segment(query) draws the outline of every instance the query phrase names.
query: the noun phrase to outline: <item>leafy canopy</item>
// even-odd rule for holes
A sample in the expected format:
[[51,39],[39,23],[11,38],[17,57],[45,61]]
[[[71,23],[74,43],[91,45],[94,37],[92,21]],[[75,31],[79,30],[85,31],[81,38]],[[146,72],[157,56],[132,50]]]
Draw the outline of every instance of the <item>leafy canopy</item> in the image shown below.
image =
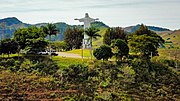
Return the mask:
[[58,32],[58,30],[55,24],[49,23],[45,26],[40,27],[42,28],[44,33],[46,33],[46,34],[51,36],[52,35],[56,35]]
[[95,59],[102,60],[100,59],[107,60],[113,56],[112,50],[110,46],[106,45],[101,45],[101,46],[97,48],[93,51],[93,55],[97,58]]
[[129,53],[129,48],[127,44],[124,40],[120,39],[118,39],[114,41],[113,40],[112,45],[114,53],[115,56],[118,61],[120,59],[121,61],[123,56],[127,56]]
[[113,40],[120,39],[127,41],[127,35],[124,30],[120,27],[115,27],[117,28],[108,28],[108,29],[105,33],[103,37],[103,43],[109,45],[111,45],[111,43]]
[[74,49],[72,48],[78,49],[82,46],[83,32],[83,30],[75,27],[73,28],[67,28],[64,34],[64,41],[67,45],[67,49],[70,50]]
[[85,31],[85,35],[86,34],[89,36],[90,40],[93,39],[97,39],[97,37],[101,37],[101,35],[100,35],[96,32],[100,32],[98,31],[100,30],[93,27],[89,27],[91,28],[87,28]]
[[17,41],[20,47],[20,49],[28,49],[30,51],[37,51],[35,52],[43,50],[47,45],[47,42],[44,40],[47,35],[45,35],[47,34],[43,32],[42,28],[38,28],[34,26],[31,26],[33,27],[19,29],[15,31],[14,35],[14,39]]
[[131,35],[129,36],[128,43],[130,47],[131,50],[136,53],[140,53],[141,56],[147,58],[149,58],[152,53],[152,56],[158,55],[158,53],[157,48],[161,45],[159,44],[164,43],[164,40],[154,32],[153,32],[149,30],[148,29],[147,27],[142,24],[140,28],[135,32]]
[[12,53],[16,53],[18,49],[18,45],[17,41],[16,41],[13,39],[3,39],[5,40],[1,40],[0,45],[0,53],[8,54],[8,55]]

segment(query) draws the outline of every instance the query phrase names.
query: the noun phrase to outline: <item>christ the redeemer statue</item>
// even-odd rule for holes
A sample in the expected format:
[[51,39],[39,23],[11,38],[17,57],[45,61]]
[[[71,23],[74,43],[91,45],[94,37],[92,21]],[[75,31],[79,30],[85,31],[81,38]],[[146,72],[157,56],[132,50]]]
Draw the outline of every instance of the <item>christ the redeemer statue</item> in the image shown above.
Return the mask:
[[[84,30],[90,27],[91,27],[91,23],[96,21],[97,19],[98,21],[98,18],[94,19],[89,17],[88,13],[85,13],[85,17],[80,19],[76,19],[74,20],[79,20],[79,22],[84,22]],[[85,33],[84,35],[83,44],[83,48],[91,48],[89,38]]]

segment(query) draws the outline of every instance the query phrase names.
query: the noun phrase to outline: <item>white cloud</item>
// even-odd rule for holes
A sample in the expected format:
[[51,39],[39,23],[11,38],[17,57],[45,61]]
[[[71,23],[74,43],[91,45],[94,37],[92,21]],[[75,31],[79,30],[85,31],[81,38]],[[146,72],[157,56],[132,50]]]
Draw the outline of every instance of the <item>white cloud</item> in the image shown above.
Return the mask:
[[178,0],[0,0],[0,18],[11,16],[15,16],[21,19],[26,22],[30,23],[47,22],[55,22],[64,21],[71,24],[79,24],[79,22],[73,20],[74,18],[79,17],[83,17],[86,12],[90,13],[90,16],[95,17],[99,17],[101,21],[105,22],[111,26],[126,26],[139,23],[143,23],[147,24],[156,25],[162,26],[174,29],[176,28],[180,28],[180,25],[178,25],[180,22],[180,12],[179,14],[180,6],[180,1]]

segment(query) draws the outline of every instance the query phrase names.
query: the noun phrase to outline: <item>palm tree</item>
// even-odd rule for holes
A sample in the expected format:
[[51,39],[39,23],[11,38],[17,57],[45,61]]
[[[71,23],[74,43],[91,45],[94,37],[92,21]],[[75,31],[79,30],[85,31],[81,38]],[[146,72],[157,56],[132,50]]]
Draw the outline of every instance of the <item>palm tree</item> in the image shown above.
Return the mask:
[[[48,36],[49,34],[49,41],[51,42],[51,37],[52,35],[56,35],[58,32],[58,30],[55,24],[49,23],[45,26],[42,26],[43,32],[47,34]],[[51,44],[50,45],[50,60],[51,58]]]
[[90,51],[91,61],[92,59],[92,41],[93,39],[97,39],[97,37],[101,37],[102,36],[97,33],[97,32],[100,30],[93,27],[91,27],[87,29],[86,28],[85,32],[88,37],[89,35],[90,45]]

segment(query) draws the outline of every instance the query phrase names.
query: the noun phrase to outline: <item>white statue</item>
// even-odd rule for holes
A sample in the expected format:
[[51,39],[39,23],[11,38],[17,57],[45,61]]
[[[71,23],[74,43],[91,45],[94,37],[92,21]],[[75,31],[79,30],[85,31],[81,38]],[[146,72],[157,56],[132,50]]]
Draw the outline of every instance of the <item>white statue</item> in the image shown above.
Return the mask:
[[[89,17],[88,13],[85,13],[85,17],[80,19],[76,19],[74,20],[79,20],[79,22],[84,22],[84,30],[87,28],[91,27],[91,23],[97,21],[95,20],[100,20],[98,18],[94,19]],[[89,37],[85,34],[84,35],[83,44],[83,48],[88,48],[92,47],[90,45]],[[88,47],[86,47],[86,46],[87,46]]]

